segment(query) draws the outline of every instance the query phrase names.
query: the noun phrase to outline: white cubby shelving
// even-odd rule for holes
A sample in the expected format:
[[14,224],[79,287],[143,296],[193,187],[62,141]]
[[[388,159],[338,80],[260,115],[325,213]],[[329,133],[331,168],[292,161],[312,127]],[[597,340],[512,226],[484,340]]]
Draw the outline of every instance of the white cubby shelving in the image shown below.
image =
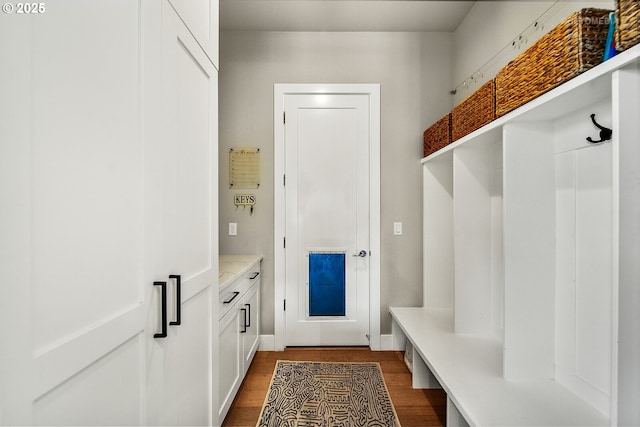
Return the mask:
[[[640,425],[640,261],[640,46],[635,46],[422,160],[424,209],[424,295],[422,307],[392,307],[393,335],[399,349],[408,338],[413,345],[414,387],[442,386],[448,394],[448,425]],[[601,125],[613,128],[613,140],[595,145],[585,140],[588,135],[598,140],[600,131],[591,123],[591,113]]]

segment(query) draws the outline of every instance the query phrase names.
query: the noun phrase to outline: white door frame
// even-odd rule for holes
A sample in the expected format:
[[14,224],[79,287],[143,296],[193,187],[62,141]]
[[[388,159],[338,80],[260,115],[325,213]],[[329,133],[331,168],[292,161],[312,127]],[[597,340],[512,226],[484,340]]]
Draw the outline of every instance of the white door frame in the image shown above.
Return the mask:
[[295,94],[361,94],[368,95],[370,100],[370,193],[369,197],[370,209],[370,286],[369,319],[370,349],[380,351],[380,257],[381,253],[380,244],[380,84],[274,84],[274,277],[274,347],[277,352],[285,349],[285,313],[284,309],[285,291],[285,266],[286,261],[284,245],[285,231],[285,195],[284,176],[285,172],[284,127],[284,100],[286,95]]

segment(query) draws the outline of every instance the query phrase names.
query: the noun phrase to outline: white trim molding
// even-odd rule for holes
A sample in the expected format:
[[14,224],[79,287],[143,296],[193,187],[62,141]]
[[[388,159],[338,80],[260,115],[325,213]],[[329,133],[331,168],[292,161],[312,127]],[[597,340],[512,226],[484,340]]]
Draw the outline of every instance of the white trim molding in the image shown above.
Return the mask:
[[385,335],[381,335],[381,341],[380,339],[381,345],[380,350],[384,351],[388,351],[397,350],[403,351],[405,350],[404,346],[400,347],[401,346],[397,345],[394,339],[394,335],[392,334],[383,334]]
[[273,335],[260,335],[259,340],[260,338],[260,341],[258,351],[274,351],[275,349],[275,336]]

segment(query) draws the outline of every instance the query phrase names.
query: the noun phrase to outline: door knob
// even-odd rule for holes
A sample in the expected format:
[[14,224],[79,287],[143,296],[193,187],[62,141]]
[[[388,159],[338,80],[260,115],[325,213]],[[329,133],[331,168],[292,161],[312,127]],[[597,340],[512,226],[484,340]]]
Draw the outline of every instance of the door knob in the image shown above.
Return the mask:
[[351,255],[354,257],[365,257],[367,256],[367,252],[366,250],[362,250],[357,254]]

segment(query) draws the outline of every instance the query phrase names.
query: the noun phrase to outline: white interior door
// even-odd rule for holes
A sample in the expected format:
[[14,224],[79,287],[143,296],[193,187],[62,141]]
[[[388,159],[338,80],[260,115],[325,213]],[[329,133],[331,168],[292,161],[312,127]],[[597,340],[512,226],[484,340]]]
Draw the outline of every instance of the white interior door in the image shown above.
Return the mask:
[[328,345],[369,345],[370,247],[369,224],[370,217],[369,182],[370,99],[366,94],[292,94],[285,97],[285,161],[286,245],[286,346]]

